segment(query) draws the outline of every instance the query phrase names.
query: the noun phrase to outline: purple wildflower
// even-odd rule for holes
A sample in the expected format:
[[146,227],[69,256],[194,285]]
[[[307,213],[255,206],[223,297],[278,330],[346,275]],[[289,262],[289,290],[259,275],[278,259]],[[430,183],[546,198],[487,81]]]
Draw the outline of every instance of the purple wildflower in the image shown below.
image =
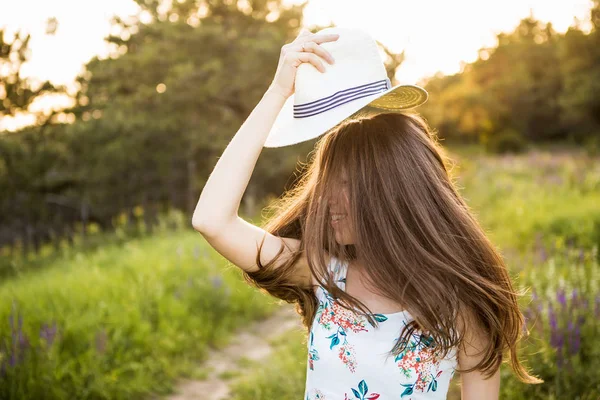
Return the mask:
[[544,262],[548,259],[548,254],[546,248],[542,245],[540,248],[539,252],[539,256],[541,261]]
[[531,297],[532,301],[531,305],[536,307],[535,308],[537,309],[538,313],[542,313],[543,309],[543,304],[541,300],[538,296],[536,291],[534,290],[532,290],[532,292]]
[[577,354],[579,350],[580,346],[580,324],[578,323],[575,327],[571,335],[570,342],[570,353],[573,354]]
[[558,289],[557,294],[557,299],[559,303],[563,306],[567,305],[566,304],[566,298],[564,289],[562,287]]
[[564,336],[562,332],[555,331],[551,333],[551,338],[550,342],[551,346],[555,348],[556,350],[560,352],[561,351],[564,344]]
[[553,308],[551,302],[548,307],[549,320],[552,331],[557,329],[557,324],[556,315]]
[[51,346],[54,341],[57,331],[57,325],[55,321],[50,328],[50,326],[46,324],[42,324],[42,327],[40,328],[40,332],[39,336],[46,341],[48,347]]
[[12,347],[9,352],[10,353],[9,360],[9,365],[12,367],[16,366],[19,363],[24,359],[25,351],[30,347],[30,343],[27,335],[23,332],[22,327],[23,323],[23,319],[22,315],[18,315],[18,325],[19,326],[15,327],[14,320],[16,308],[14,301],[13,303],[9,320],[11,331],[11,340]]
[[12,351],[10,354],[9,362],[9,366],[11,367],[15,367],[17,364],[17,356],[16,351]]
[[24,332],[20,331],[18,337],[18,341],[19,349],[22,351],[30,347],[30,343],[28,338],[26,334]]
[[217,275],[212,277],[211,280],[213,287],[218,288],[222,286],[223,282],[223,281],[222,277]]
[[561,351],[564,343],[564,338],[563,333],[559,331],[558,327],[557,316],[550,302],[548,311],[549,315],[549,322],[551,330],[550,335],[551,333],[550,343],[553,348],[557,349],[557,351]]

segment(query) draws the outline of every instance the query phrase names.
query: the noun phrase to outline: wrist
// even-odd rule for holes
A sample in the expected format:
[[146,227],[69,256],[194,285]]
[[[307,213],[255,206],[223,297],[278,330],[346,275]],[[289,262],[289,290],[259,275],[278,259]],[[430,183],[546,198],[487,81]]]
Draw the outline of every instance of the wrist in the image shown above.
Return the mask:
[[275,97],[279,97],[283,100],[285,101],[287,100],[289,96],[287,96],[282,92],[278,89],[273,87],[274,86],[271,86],[266,90],[265,95],[269,95]]

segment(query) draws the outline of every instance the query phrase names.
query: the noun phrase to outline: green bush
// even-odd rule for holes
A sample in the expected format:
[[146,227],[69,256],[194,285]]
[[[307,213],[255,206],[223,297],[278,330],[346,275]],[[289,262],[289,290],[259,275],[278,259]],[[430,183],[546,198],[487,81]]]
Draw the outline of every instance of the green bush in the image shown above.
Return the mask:
[[511,153],[523,153],[528,147],[527,141],[517,132],[511,129],[506,129],[495,134],[491,135],[486,144],[486,150],[490,153],[498,154]]
[[588,155],[595,157],[600,155],[600,135],[591,135],[584,141],[584,146]]
[[175,209],[170,209],[166,212],[157,216],[157,223],[152,228],[151,233],[143,218],[143,207],[136,207],[132,221],[128,221],[125,213],[114,217],[112,221],[112,230],[102,231],[99,225],[95,223],[89,223],[84,237],[81,233],[81,224],[76,224],[74,228],[76,233],[72,239],[72,243],[65,237],[61,238],[58,250],[51,242],[42,244],[39,253],[32,251],[26,254],[22,254],[21,244],[16,245],[11,255],[8,248],[0,248],[0,279],[5,280],[30,272],[36,272],[43,269],[47,266],[55,264],[58,259],[62,262],[77,254],[95,251],[109,245],[121,245],[134,239],[147,237],[151,234],[173,234],[190,229],[191,222],[182,211]]

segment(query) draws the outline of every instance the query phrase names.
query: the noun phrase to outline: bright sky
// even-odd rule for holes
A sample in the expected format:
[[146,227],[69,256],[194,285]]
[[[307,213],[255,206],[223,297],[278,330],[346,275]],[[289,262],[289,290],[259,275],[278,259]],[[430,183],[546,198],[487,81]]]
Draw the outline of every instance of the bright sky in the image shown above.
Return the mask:
[[[406,60],[400,67],[396,76],[400,83],[418,83],[419,79],[439,71],[450,74],[460,71],[461,63],[476,60],[479,47],[495,45],[495,34],[502,31],[510,31],[532,10],[535,18],[545,22],[551,22],[557,31],[564,32],[574,22],[574,18],[587,20],[592,0],[410,0],[309,0],[305,10],[305,25],[334,23],[339,26],[355,26],[366,30],[375,38],[395,52],[406,51]],[[124,17],[137,12],[138,6],[131,0],[17,0],[0,0],[0,26],[12,32],[20,28],[32,34],[30,45],[32,52],[31,62],[23,69],[23,75],[51,81],[56,84],[70,84],[88,60],[95,55],[107,55],[107,47],[103,39],[110,31],[110,17],[115,14]],[[13,130],[29,122],[30,118],[23,117],[0,120],[0,130]],[[54,16],[59,20],[58,30],[54,36],[44,36],[45,20]],[[35,108],[44,109],[68,105],[68,99],[51,99],[37,103]],[[303,0],[284,0],[288,3],[299,3]]]

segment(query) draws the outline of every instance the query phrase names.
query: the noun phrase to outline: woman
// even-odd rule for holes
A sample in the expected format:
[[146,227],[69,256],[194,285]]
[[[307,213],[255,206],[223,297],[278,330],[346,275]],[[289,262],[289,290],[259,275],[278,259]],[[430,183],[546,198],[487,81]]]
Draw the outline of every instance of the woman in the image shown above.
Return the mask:
[[[426,122],[416,114],[385,111],[387,97],[379,97],[393,91],[388,83],[374,93],[355,95],[370,84],[358,85],[311,102],[310,96],[333,83],[369,75],[374,84],[380,82],[364,69],[365,57],[376,52],[355,41],[338,48],[332,44],[348,31],[329,29],[313,34],[305,30],[291,43],[283,47],[277,71],[270,87],[227,147],[205,185],[194,214],[193,225],[219,253],[243,270],[244,279],[274,296],[296,304],[307,330],[307,377],[304,399],[444,399],[455,370],[461,373],[462,398],[468,400],[498,399],[501,364],[504,352],[510,352],[510,365],[520,380],[530,383],[543,382],[528,374],[517,358],[517,345],[524,323],[506,266],[456,190],[446,168],[447,161]],[[347,113],[357,110],[321,138],[300,184],[271,207],[278,211],[264,228],[255,227],[237,216],[238,207],[264,143],[292,144],[315,136],[343,112]],[[292,137],[282,128],[274,135],[272,125],[293,127],[279,122],[294,93],[305,102],[295,99],[293,124],[307,124]],[[354,51],[357,55],[345,77],[323,75],[337,60]],[[332,103],[342,93],[345,101],[315,111],[315,105]],[[301,118],[314,114],[312,122]],[[311,125],[315,132],[304,132]]]

